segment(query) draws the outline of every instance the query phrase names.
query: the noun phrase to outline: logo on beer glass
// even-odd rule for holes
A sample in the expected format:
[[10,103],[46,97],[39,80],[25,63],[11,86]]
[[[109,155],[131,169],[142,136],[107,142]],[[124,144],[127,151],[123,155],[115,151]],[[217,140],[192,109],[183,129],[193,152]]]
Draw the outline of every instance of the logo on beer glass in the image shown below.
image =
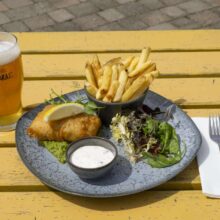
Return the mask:
[[4,68],[0,68],[0,80],[7,80],[12,78],[13,77],[13,73],[11,72],[6,72],[8,71]]

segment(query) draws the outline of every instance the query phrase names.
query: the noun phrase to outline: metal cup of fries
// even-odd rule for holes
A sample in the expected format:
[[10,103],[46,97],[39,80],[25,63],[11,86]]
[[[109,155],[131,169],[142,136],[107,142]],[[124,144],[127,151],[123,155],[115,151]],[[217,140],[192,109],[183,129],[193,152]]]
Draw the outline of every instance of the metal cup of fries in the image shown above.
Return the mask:
[[[122,107],[126,106],[128,108],[132,107],[136,107],[135,108],[143,102],[146,92],[153,80],[159,76],[159,72],[156,67],[155,63],[148,59],[150,54],[151,49],[149,47],[142,49],[140,56],[130,56],[124,59],[120,57],[114,58],[102,65],[97,55],[95,55],[92,62],[87,61],[85,68],[86,81],[85,86],[85,90],[89,99],[95,102],[99,106],[106,107],[100,110],[100,116],[105,124],[109,124],[112,117],[117,113],[121,111]],[[103,114],[104,118],[101,117]],[[106,118],[107,115],[108,121]]]

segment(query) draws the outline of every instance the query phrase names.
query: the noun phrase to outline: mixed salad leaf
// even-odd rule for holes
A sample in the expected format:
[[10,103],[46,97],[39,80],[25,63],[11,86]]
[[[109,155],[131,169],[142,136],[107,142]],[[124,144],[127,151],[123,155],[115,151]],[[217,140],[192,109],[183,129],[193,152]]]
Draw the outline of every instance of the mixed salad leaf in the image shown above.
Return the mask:
[[167,167],[179,162],[182,158],[185,152],[181,152],[178,137],[175,130],[171,125],[164,121],[160,121],[145,113],[136,111],[135,113],[134,111],[128,114],[118,114],[112,119],[111,128],[113,136],[117,141],[122,141],[124,145],[130,160],[134,162],[141,159],[153,167],[160,168]]

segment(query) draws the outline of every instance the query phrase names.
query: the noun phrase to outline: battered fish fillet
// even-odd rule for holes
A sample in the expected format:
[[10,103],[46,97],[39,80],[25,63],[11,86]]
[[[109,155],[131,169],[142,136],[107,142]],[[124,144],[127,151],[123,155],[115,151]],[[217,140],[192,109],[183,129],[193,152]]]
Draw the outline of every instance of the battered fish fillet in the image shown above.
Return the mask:
[[41,141],[45,140],[62,141],[69,141],[69,142],[77,140],[77,139],[89,136],[95,136],[97,133],[101,125],[101,121],[98,116],[90,115],[83,113],[78,115],[63,119],[55,121],[50,122],[48,123],[43,120],[45,112],[53,106],[49,105],[44,108],[36,117],[33,121],[29,128],[27,130],[28,134],[32,137],[34,137]]

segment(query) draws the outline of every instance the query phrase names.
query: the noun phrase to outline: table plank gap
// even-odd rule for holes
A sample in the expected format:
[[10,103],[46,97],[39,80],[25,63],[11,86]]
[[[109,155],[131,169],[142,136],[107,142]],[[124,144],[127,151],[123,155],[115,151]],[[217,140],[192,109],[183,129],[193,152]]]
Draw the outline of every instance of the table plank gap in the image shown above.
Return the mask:
[[[64,51],[48,50],[41,51],[27,50],[21,51],[21,54],[24,55],[41,55],[39,54],[46,55],[56,55],[75,54],[109,54],[116,53],[114,54],[120,53],[124,54],[129,53],[139,53],[141,49],[137,49],[133,48],[135,49],[122,50],[124,49],[116,50],[87,50],[83,51],[79,50],[62,50]],[[163,49],[154,49],[152,48],[151,52],[163,53],[167,53],[167,52],[171,53],[182,52],[220,52],[220,48],[208,49],[183,49],[185,48],[179,49],[173,49],[169,48]]]
[[[194,75],[187,73],[160,73],[160,77],[159,75],[158,79],[174,79],[183,78],[181,79],[188,78],[209,78],[211,77],[220,78],[220,72],[215,72],[217,73],[204,73],[192,74]],[[42,76],[43,77],[35,76],[37,77],[33,76],[24,76],[24,80],[27,81],[31,81],[46,80],[44,81],[51,80],[83,80],[87,79],[83,76],[61,76],[53,75],[55,76],[50,76],[46,77]]]

